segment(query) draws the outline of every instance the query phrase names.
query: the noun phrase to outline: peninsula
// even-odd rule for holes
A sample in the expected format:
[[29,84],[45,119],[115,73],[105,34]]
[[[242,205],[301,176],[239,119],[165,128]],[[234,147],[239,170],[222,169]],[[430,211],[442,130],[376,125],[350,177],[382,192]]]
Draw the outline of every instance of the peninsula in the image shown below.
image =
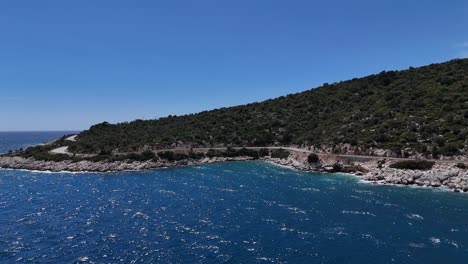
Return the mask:
[[302,92],[251,104],[219,109],[181,116],[170,116],[153,120],[139,120],[116,124],[105,122],[93,126],[77,135],[68,135],[49,143],[24,150],[14,150],[0,157],[0,168],[63,171],[107,171],[136,170],[197,164],[222,161],[260,159],[308,171],[345,172],[357,174],[367,180],[395,184],[413,184],[436,187],[446,186],[456,191],[468,191],[468,136],[468,59],[458,59],[452,61],[399,71],[386,71],[365,77],[329,84]]

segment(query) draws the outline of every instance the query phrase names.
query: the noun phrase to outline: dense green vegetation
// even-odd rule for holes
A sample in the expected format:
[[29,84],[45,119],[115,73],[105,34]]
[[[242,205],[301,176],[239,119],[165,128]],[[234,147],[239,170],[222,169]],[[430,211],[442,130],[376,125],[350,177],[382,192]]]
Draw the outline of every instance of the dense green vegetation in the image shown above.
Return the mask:
[[463,59],[400,71],[384,71],[378,74],[342,82],[324,85],[307,91],[257,103],[220,109],[182,116],[170,116],[154,120],[138,120],[118,124],[100,123],[79,134],[78,141],[71,145],[71,150],[83,153],[98,153],[102,151],[137,151],[146,145],[156,148],[170,148],[180,144],[194,147],[291,145],[316,146],[324,144],[334,146],[344,143],[359,147],[363,150],[374,148],[382,148],[393,151],[397,156],[405,156],[417,152],[436,157],[440,155],[456,155],[466,152],[468,128],[468,59]]
[[61,142],[69,145],[70,151],[78,153],[93,153],[102,156],[117,152],[121,153],[138,152],[147,149],[169,149],[178,146],[186,147],[271,146],[297,145],[306,147],[311,146],[323,146],[332,147],[335,153],[343,152],[344,144],[359,147],[359,153],[377,148],[387,149],[397,156],[408,156],[415,153],[421,153],[428,157],[450,156],[467,153],[468,117],[468,58],[399,71],[384,71],[378,74],[337,83],[329,84],[297,94],[288,95],[258,103],[220,109],[182,116],[170,116],[154,120],[138,120],[118,124],[100,123],[79,134],[76,142]]
[[400,169],[413,170],[429,170],[433,167],[434,163],[434,162],[423,160],[415,160],[417,161],[410,160],[406,160],[404,161],[399,161],[394,163],[389,166],[392,168]]
[[281,148],[279,149],[275,149],[271,151],[271,157],[274,158],[285,159],[289,157],[290,156],[290,152]]

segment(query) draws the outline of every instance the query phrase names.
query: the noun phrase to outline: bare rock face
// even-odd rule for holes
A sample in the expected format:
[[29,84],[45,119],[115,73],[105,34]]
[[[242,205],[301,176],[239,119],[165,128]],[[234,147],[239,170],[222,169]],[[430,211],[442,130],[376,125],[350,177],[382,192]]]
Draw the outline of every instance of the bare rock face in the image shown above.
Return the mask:
[[437,179],[434,180],[430,182],[430,186],[435,187],[440,187],[441,185],[440,181]]
[[413,184],[421,186],[439,187],[444,186],[454,190],[455,191],[468,191],[468,171],[455,167],[454,164],[446,163],[436,163],[431,170],[423,171],[401,170],[385,167],[379,170],[373,169],[373,164],[364,164],[363,166],[369,167],[373,172],[364,175],[363,179],[370,181],[383,181],[383,183],[408,185]]

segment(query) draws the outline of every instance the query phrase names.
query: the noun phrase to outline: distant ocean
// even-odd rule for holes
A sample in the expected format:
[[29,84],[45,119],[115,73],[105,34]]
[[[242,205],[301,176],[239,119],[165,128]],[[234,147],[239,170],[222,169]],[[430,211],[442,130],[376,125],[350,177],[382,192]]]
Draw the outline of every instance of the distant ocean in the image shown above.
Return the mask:
[[[356,177],[340,174],[326,174],[301,172],[258,161],[222,163],[180,168],[133,172],[103,173],[53,173],[0,170],[0,263],[465,263],[468,258],[468,195],[435,189],[371,185],[360,181]],[[47,141],[63,134],[41,133],[34,135],[16,134],[2,135],[2,149],[13,149]]]

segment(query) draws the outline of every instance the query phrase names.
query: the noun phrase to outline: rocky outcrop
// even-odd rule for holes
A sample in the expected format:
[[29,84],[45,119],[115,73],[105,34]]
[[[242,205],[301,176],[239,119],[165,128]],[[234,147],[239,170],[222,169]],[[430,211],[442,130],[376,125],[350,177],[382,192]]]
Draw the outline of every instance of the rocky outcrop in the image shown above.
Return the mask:
[[263,158],[263,160],[277,164],[293,168],[298,170],[305,171],[325,172],[332,173],[340,172],[347,173],[354,173],[360,175],[369,171],[360,164],[348,163],[343,165],[342,161],[332,156],[322,156],[321,162],[313,163],[309,163],[307,160],[307,153],[292,152],[290,156],[286,159],[282,159],[267,157]]
[[230,158],[222,157],[206,158],[198,160],[191,160],[191,159],[176,161],[117,161],[113,162],[103,161],[96,162],[90,161],[84,161],[74,162],[69,160],[57,162],[53,161],[41,161],[30,158],[14,157],[0,157],[0,168],[18,169],[59,172],[61,171],[80,172],[105,172],[116,171],[139,170],[143,170],[157,168],[186,166],[218,162],[231,161],[243,161],[253,159],[250,157],[236,157]]
[[305,157],[294,153],[287,159],[279,159],[265,158],[264,160],[285,166],[291,167],[303,171],[310,171],[336,173],[337,172],[350,173],[362,178],[364,180],[384,184],[412,185],[432,187],[446,187],[456,192],[468,192],[468,170],[456,167],[455,163],[447,162],[439,162],[435,164],[431,170],[406,170],[390,168],[392,161],[390,161],[385,164],[380,163],[376,160],[372,160],[364,162],[354,162],[347,164],[343,164],[341,160],[330,156],[318,163],[314,164],[309,164]]
[[435,187],[445,186],[457,192],[461,191],[468,192],[468,170],[458,168],[451,163],[436,163],[432,169],[427,171],[413,170],[406,170],[394,169],[387,166],[380,168],[378,166],[371,164],[366,165],[370,168],[369,172],[363,175],[363,179],[370,181],[391,184],[416,185],[420,186]]

